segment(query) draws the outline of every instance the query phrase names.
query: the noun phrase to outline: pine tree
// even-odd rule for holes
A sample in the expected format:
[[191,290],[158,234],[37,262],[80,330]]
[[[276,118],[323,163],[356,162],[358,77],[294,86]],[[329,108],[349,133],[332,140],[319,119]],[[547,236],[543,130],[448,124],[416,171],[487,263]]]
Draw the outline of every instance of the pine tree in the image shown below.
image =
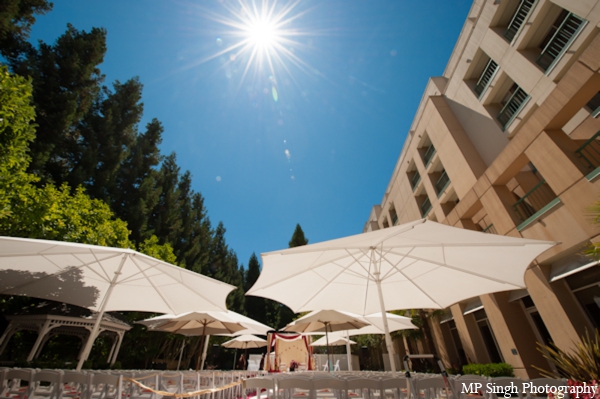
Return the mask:
[[33,85],[33,96],[36,113],[37,132],[36,139],[30,147],[32,159],[29,170],[46,180],[59,184],[65,181],[70,167],[70,155],[80,139],[80,135],[77,126],[93,105],[101,88],[100,84],[104,78],[98,67],[102,63],[106,48],[106,30],[94,27],[90,32],[79,31],[69,24],[67,31],[52,45],[41,42],[38,49],[32,47],[21,57],[9,60],[9,65],[14,72],[22,76],[31,76]]
[[9,59],[15,59],[25,52],[30,45],[27,41],[32,26],[36,21],[35,15],[42,15],[50,11],[53,5],[46,0],[3,0],[0,4],[0,54]]
[[305,236],[303,231],[300,225],[298,224],[297,224],[294,232],[292,238],[289,243],[289,248],[292,248],[305,245],[308,244],[308,240]]
[[[292,248],[308,244],[308,240],[305,236],[300,224],[297,224],[292,237],[289,243],[289,247]],[[286,325],[293,320],[294,320],[295,316],[291,309],[284,305],[281,305],[279,312],[279,321],[281,324],[277,327],[281,327]]]

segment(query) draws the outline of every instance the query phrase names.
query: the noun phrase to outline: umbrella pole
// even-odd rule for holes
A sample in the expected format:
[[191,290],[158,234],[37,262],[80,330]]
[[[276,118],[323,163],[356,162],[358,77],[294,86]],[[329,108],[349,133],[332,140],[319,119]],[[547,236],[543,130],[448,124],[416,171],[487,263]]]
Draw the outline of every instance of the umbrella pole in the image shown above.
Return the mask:
[[184,351],[185,341],[185,337],[182,342],[182,344],[179,357],[177,368],[177,371],[179,371],[181,363],[183,351]]
[[396,373],[395,355],[391,338],[388,325],[386,311],[384,303],[382,291],[381,286],[381,281],[379,278],[379,273],[376,273],[376,281],[379,297],[385,336],[386,345],[390,362],[390,365],[392,373]]
[[236,370],[236,364],[237,352],[237,348],[235,348],[234,353],[233,361],[232,370]]
[[[205,344],[207,337],[205,334],[206,326],[208,322],[206,320],[203,322],[202,339],[206,340],[202,342]],[[202,352],[201,350],[200,355],[200,356],[197,361],[196,367],[196,371],[198,371],[200,367]]]
[[352,360],[351,355],[350,344],[349,333],[347,329],[346,332],[346,339],[347,337],[346,348],[347,353],[348,369],[350,371],[352,371]]
[[329,323],[326,322],[325,324],[326,330],[326,338],[328,357],[327,355],[328,360],[327,367],[328,365],[328,370],[330,373],[332,369],[331,360],[331,350],[329,345],[328,334],[328,327]]
[[118,270],[114,274],[114,276],[111,282],[103,299],[100,310],[98,311],[97,318],[95,322],[92,330],[85,344],[85,346],[77,365],[76,371],[81,371],[83,364],[87,359],[91,351],[94,342],[98,334],[101,322],[104,315],[107,304],[111,294],[117,282],[117,280],[120,274],[125,262],[130,255],[126,254],[121,261]]
[[210,335],[207,335],[205,340],[204,347],[202,355],[202,359],[201,366],[200,370],[204,370],[204,367],[207,355],[207,351],[210,338]]

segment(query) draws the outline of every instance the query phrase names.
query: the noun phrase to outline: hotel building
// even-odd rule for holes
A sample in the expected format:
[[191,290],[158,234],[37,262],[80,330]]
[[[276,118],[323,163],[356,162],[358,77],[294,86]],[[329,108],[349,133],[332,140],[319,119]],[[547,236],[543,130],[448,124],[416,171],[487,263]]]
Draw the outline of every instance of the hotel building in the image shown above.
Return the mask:
[[[381,203],[372,208],[364,232],[425,218],[453,226],[495,234],[556,241],[561,243],[537,258],[525,274],[527,289],[482,296],[452,306],[442,318],[430,323],[437,353],[447,365],[505,361],[514,367],[516,376],[525,378],[540,376],[534,365],[548,370],[552,367],[536,348],[536,342],[551,343],[569,351],[585,332],[600,327],[600,265],[582,253],[593,243],[600,240],[600,225],[594,225],[590,207],[600,199],[600,0],[475,0],[471,8],[443,76],[430,78]],[[397,352],[429,351],[424,342],[406,345],[397,342]]]

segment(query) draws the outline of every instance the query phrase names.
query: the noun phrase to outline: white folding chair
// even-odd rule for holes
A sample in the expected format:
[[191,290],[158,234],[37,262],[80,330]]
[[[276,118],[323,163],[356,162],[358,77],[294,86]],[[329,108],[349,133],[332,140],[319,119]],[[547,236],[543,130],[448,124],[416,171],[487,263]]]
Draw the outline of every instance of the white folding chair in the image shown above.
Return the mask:
[[346,379],[347,398],[357,398],[372,399],[377,396],[382,397],[381,395],[382,389],[381,380],[373,378],[352,378],[350,379]]
[[[30,398],[33,385],[32,383],[34,371],[31,369],[8,369],[4,375],[4,381],[2,384],[5,388],[0,394],[0,399],[5,399],[9,398],[14,399],[19,399]],[[23,381],[27,382],[28,386],[22,386]]]
[[271,392],[277,398],[277,392],[276,387],[275,380],[266,378],[250,378],[242,381],[242,390],[243,398],[246,399],[248,390],[256,390],[256,399],[261,399],[263,394],[263,390],[265,390],[264,395],[265,398],[271,398]]
[[346,383],[344,380],[328,375],[323,378],[313,378],[312,381],[313,399],[322,398],[329,398],[344,399],[346,390]]
[[123,385],[122,375],[115,375],[99,373],[94,373],[91,377],[91,386],[89,399],[122,399]]
[[82,399],[88,399],[89,397],[91,385],[91,374],[87,374],[83,372],[79,371],[65,370],[63,376],[63,390],[62,394],[63,398]]
[[416,379],[413,381],[415,388],[415,392],[417,396],[423,395],[424,399],[439,399],[444,396],[449,397],[447,393],[444,395],[447,389],[445,381],[442,377],[433,377],[429,378]]
[[382,379],[381,384],[382,395],[385,395],[385,399],[393,395],[393,399],[405,399],[409,398],[411,390],[410,383],[410,379],[403,377],[397,377],[395,378],[386,378]]
[[33,374],[30,393],[28,399],[39,399],[43,398],[52,399],[61,399],[63,388],[63,376],[61,372],[55,371],[38,371]]
[[312,386],[313,382],[311,379],[305,378],[290,377],[288,378],[278,378],[276,382],[278,391],[281,391],[282,399],[289,399],[312,398],[314,399]]

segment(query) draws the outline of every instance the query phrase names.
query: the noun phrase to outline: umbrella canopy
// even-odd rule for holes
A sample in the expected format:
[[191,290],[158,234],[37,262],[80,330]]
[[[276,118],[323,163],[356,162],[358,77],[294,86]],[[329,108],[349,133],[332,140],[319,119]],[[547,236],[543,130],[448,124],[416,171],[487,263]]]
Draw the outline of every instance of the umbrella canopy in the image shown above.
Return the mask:
[[[342,336],[337,333],[332,333],[329,337],[329,345],[332,346],[341,346],[349,344],[355,344],[357,343],[353,341],[348,339],[347,338]],[[327,346],[326,337],[322,337],[311,344],[311,346]]]
[[[524,272],[534,258],[558,243],[488,234],[453,227],[426,220],[419,221],[320,243],[262,254],[263,268],[257,281],[247,294],[277,300],[297,312],[320,309],[339,309],[364,315],[387,310],[418,308],[444,308],[465,299],[495,292],[525,288]],[[388,352],[393,357],[393,349],[385,316],[383,320]],[[304,295],[289,295],[290,292],[296,292],[300,286]],[[392,360],[392,370],[395,371],[395,364]]]
[[231,334],[246,329],[246,327],[228,316],[226,312],[205,312],[194,311],[176,315],[163,315],[137,322],[138,324],[142,324],[147,326],[149,330],[168,332],[191,336],[203,335]]
[[267,340],[257,337],[253,335],[242,335],[237,337],[222,344],[223,347],[230,348],[241,349],[258,348],[267,346]]
[[314,311],[300,318],[295,320],[282,329],[284,331],[289,331],[305,333],[323,333],[346,330],[357,329],[367,326],[369,323],[359,316],[346,312],[342,312],[334,310],[321,310]]
[[[207,310],[226,310],[225,298],[235,287],[159,260],[132,250],[64,242],[6,237],[0,237],[0,294],[29,296],[63,302],[88,308],[99,312],[98,321],[106,311],[138,311],[172,313],[181,313],[201,307]],[[87,357],[100,327],[98,322],[91,333],[78,364],[79,370]]]
[[[188,336],[200,336],[205,337],[202,354],[199,358],[201,364],[200,368],[204,368],[209,335],[222,335],[229,336],[249,334],[264,334],[272,328],[238,313],[229,311],[206,312],[196,311],[178,315],[167,314],[136,322],[139,324],[145,325],[149,330],[171,332]],[[184,344],[182,343],[180,358],[180,362],[182,356]]]
[[[349,330],[347,332],[349,336],[368,334],[385,334],[382,313],[375,313],[370,315],[362,316],[370,325],[359,329]],[[413,324],[411,318],[386,312],[386,316],[389,332],[393,332],[408,329],[418,329],[418,327]]]

